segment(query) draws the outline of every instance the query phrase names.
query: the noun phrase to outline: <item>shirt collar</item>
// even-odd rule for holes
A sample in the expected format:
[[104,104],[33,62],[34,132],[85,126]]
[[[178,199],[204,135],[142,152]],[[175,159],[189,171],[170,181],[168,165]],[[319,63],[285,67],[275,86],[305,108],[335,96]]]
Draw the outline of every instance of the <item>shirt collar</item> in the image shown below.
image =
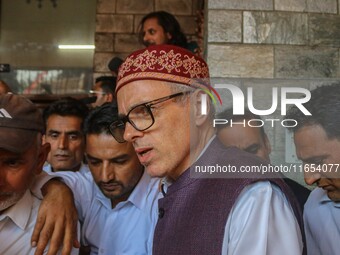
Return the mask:
[[331,200],[328,196],[326,191],[323,190],[322,189],[323,193],[320,200],[321,203],[332,203],[334,207],[340,208],[340,202],[335,202]]
[[150,185],[151,177],[147,174],[145,170],[141,178],[137,184],[127,200],[125,201],[120,202],[114,207],[116,208],[111,208],[111,200],[104,196],[104,195],[100,190],[98,187],[96,187],[97,193],[96,197],[102,204],[110,209],[119,209],[126,205],[127,204],[131,204],[135,206],[141,210],[145,207],[146,203],[147,203],[148,195],[150,192]]
[[7,217],[11,219],[17,226],[23,230],[25,230],[30,218],[33,200],[32,195],[31,195],[29,190],[27,190],[23,196],[17,203],[6,210],[0,215],[0,221],[4,220]]
[[141,178],[136,186],[130,195],[127,201],[128,201],[141,210],[145,207],[147,201],[148,195],[150,192],[149,188],[150,184],[151,177],[149,176],[145,170]]
[[207,143],[197,158],[196,161],[203,155],[212,142],[216,137],[216,135],[213,135]]

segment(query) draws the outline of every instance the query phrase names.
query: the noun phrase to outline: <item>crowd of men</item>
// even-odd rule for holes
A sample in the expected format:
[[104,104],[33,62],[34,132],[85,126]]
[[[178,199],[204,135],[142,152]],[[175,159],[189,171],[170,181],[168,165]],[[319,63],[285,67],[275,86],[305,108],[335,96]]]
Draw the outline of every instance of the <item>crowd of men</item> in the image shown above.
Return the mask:
[[[164,12],[146,16],[141,23],[141,35],[147,47],[132,53],[120,65],[116,79],[97,79],[92,93],[98,95],[90,110],[83,102],[70,98],[54,102],[41,112],[33,103],[21,96],[7,93],[0,96],[0,254],[114,254],[195,255],[199,254],[258,255],[284,255],[291,254],[328,255],[338,254],[340,233],[340,179],[338,174],[340,161],[340,84],[327,85],[311,90],[311,99],[303,105],[312,115],[306,115],[296,106],[288,111],[287,119],[294,119],[299,124],[289,129],[293,132],[297,156],[303,163],[303,169],[321,169],[317,171],[305,171],[305,180],[308,185],[318,185],[312,191],[280,174],[242,174],[218,176],[191,175],[196,166],[231,165],[238,169],[242,166],[259,166],[270,163],[271,144],[266,134],[260,127],[221,126],[216,130],[211,122],[216,115],[210,96],[206,103],[206,114],[201,113],[203,95],[214,93],[210,79],[208,66],[203,59],[185,48],[169,43],[156,43],[156,39],[150,39],[155,33],[149,26],[157,25],[165,39],[170,40],[173,36],[157,19],[164,16]],[[241,116],[234,116],[230,109],[217,114],[218,118],[241,120],[260,117],[247,112]]]

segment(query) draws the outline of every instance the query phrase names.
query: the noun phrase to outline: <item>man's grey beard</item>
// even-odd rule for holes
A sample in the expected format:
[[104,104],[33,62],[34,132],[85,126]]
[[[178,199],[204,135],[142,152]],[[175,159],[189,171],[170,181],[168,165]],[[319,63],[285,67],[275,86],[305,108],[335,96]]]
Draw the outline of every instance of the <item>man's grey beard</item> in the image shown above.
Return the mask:
[[8,198],[6,200],[2,201],[0,201],[0,212],[1,212],[7,209],[18,202],[22,197],[24,194],[24,193],[2,192],[0,192],[0,197],[3,196],[8,196]]

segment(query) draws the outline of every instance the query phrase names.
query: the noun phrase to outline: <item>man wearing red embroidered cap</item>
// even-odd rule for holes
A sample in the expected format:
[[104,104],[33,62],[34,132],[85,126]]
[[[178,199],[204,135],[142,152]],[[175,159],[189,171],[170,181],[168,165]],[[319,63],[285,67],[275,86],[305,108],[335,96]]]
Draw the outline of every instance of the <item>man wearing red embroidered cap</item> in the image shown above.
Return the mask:
[[223,178],[203,178],[207,175],[190,178],[196,167],[223,166],[233,165],[238,169],[242,166],[260,165],[264,163],[261,159],[235,148],[225,148],[215,137],[215,130],[212,124],[214,109],[209,99],[207,105],[207,116],[201,113],[202,96],[206,90],[214,90],[210,85],[208,67],[204,60],[181,48],[169,45],[156,45],[132,53],[120,67],[116,90],[121,119],[112,123],[110,127],[111,132],[119,142],[126,140],[133,143],[136,153],[150,175],[164,177],[162,189],[164,197],[159,200],[159,218],[154,232],[153,255],[176,254],[196,255],[227,254],[269,254],[282,255],[303,253],[303,245],[301,216],[291,192],[281,179],[277,178],[270,179],[266,178],[261,179],[257,176],[242,177],[235,175],[227,175]]
[[[36,223],[39,206],[41,201],[29,192],[33,182],[38,174],[42,171],[42,167],[45,161],[50,148],[49,144],[42,145],[42,139],[43,123],[42,116],[38,108],[28,100],[17,95],[9,94],[0,96],[0,230],[0,254],[38,254],[47,253],[46,243],[52,237],[52,241],[49,250],[50,254],[56,254],[62,241],[58,236],[68,236],[72,241],[72,235],[68,235],[67,220],[72,214],[66,217],[63,210],[65,202],[72,201],[72,195],[68,189],[62,184],[56,187],[56,181],[50,186],[44,187],[49,205],[49,209],[46,217],[42,214],[45,209],[41,208],[38,231],[44,225],[39,237],[32,238],[33,242],[39,241],[36,248],[31,246],[31,237]],[[71,248],[66,248],[65,252],[69,253]],[[58,228],[54,223],[59,224]],[[58,198],[64,195],[65,197]]]

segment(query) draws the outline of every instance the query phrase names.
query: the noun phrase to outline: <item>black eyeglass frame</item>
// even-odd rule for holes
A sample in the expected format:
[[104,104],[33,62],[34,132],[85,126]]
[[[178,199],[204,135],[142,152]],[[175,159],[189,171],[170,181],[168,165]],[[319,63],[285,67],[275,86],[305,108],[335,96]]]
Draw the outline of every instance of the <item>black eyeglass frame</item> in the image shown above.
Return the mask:
[[[179,96],[186,95],[192,92],[193,91],[184,91],[186,92],[181,92],[177,93],[150,101],[139,104],[130,109],[127,115],[119,117],[119,119],[115,121],[112,122],[109,126],[109,130],[111,134],[116,140],[116,141],[120,143],[124,143],[125,141],[116,138],[114,134],[114,130],[119,129],[124,129],[127,122],[129,122],[136,130],[140,131],[144,131],[148,129],[155,123],[155,119],[151,109],[151,107],[157,104],[161,103]],[[137,127],[136,126],[134,122],[129,119],[129,115],[132,111],[140,106],[144,106],[151,117],[152,121],[150,125],[148,127],[141,129]]]

